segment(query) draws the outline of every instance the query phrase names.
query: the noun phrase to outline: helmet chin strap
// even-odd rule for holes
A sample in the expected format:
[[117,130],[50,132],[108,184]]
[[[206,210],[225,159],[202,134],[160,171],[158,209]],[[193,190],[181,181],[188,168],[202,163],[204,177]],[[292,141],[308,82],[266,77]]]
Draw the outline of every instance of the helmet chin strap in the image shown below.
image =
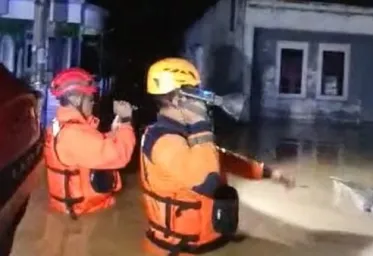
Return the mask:
[[70,105],[74,107],[82,116],[84,119],[88,119],[87,118],[84,113],[83,110],[83,101],[81,97],[81,99],[78,106],[77,106],[74,104],[73,103],[69,98],[65,99],[68,101]]
[[197,115],[201,117],[206,120],[210,119],[209,118],[208,114],[205,109],[198,106],[192,103],[196,100],[190,99],[188,99],[184,101],[179,101],[178,107],[181,108],[188,110]]
[[192,103],[196,100],[192,99],[188,99],[187,97],[187,100],[183,100],[179,99],[176,105],[173,101],[169,103],[169,107],[176,109],[180,114],[181,118],[180,123],[182,123],[187,129],[187,133],[189,134],[190,133],[188,124],[187,119],[185,116],[185,112],[183,111],[187,110],[203,118],[204,120],[209,121],[211,120],[209,113],[209,112],[202,108]]
[[207,110],[207,113],[206,110],[199,107],[194,104],[193,103],[194,100],[192,99],[188,99],[185,101],[178,100],[178,105],[173,104],[174,108],[175,106],[177,110],[178,109],[184,121],[184,125],[186,126],[187,132],[189,135],[190,133],[190,128],[186,120],[185,115],[183,110],[188,110],[197,115],[202,117],[204,120],[209,121],[212,119],[210,117]]

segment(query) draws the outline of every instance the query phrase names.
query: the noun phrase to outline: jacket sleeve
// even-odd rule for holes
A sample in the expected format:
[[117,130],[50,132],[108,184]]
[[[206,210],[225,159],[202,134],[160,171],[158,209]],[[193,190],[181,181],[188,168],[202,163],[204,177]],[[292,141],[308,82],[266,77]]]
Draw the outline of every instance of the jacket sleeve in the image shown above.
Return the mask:
[[247,179],[254,179],[258,180],[259,179],[266,178],[267,171],[264,167],[264,163],[249,158],[245,158],[228,152],[219,151],[219,155],[221,167],[222,175],[226,181],[227,172]]
[[129,124],[122,124],[113,132],[107,133],[105,134],[100,132],[92,127],[74,124],[61,131],[61,133],[58,138],[57,145],[58,154],[62,162],[67,165],[74,165],[81,166],[85,168],[100,169],[116,169],[124,167],[130,161],[136,142],[135,135],[132,126]]
[[218,173],[219,169],[218,153],[213,142],[206,142],[201,144],[197,144],[191,147],[188,144],[186,139],[181,136],[174,134],[166,134],[159,138],[153,147],[151,154],[152,162],[168,174],[169,178],[181,187],[184,187],[189,189],[204,182],[208,175],[212,173]]

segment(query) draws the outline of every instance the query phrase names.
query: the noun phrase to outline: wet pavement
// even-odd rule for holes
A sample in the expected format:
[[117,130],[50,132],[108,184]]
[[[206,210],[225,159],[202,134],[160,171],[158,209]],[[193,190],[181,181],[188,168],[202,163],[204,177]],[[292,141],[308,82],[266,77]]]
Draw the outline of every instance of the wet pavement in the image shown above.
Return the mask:
[[[373,186],[373,135],[371,126],[341,128],[321,125],[265,123],[255,127],[241,127],[219,131],[222,135],[217,137],[219,144],[243,154],[256,157],[285,170],[297,178],[297,187],[290,191],[269,181],[249,181],[233,176],[229,176],[230,183],[238,189],[241,199],[240,222],[240,232],[248,236],[242,241],[231,244],[212,254],[219,256],[230,255],[296,256],[300,255],[341,256],[373,256],[373,217],[356,209],[347,198],[336,206],[332,183],[328,176],[336,176]],[[113,209],[81,218],[77,221],[72,221],[62,215],[48,213],[45,180],[41,176],[40,187],[33,193],[25,217],[18,228],[12,256],[86,256],[105,255],[110,256],[135,255],[146,255],[141,250],[141,243],[145,228],[145,221],[142,211],[137,177],[135,173],[125,175],[126,184],[123,191],[118,197],[118,205]]]

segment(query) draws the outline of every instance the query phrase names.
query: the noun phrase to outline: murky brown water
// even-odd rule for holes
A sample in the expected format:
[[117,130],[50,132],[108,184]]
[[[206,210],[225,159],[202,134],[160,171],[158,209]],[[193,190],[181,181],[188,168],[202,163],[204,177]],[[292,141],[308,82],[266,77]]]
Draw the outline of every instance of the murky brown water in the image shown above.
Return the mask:
[[[359,129],[353,128],[339,129],[312,127],[308,125],[282,126],[275,126],[271,124],[252,132],[247,128],[243,128],[220,138],[220,143],[243,153],[254,155],[293,173],[297,177],[298,187],[291,191],[287,191],[280,186],[266,181],[256,182],[244,180],[231,176],[230,181],[238,190],[241,198],[240,231],[248,236],[244,241],[229,245],[213,254],[218,256],[229,255],[296,256],[300,255],[341,256],[373,256],[373,217],[358,211],[348,200],[337,206],[333,205],[333,188],[329,176],[333,175],[373,185],[373,163],[370,159],[373,154],[370,129]],[[142,213],[139,189],[136,174],[131,174],[126,176],[126,185],[123,192],[118,197],[118,204],[114,209],[81,218],[77,221],[72,221],[65,217],[47,212],[45,184],[42,178],[40,188],[34,192],[25,217],[18,230],[12,256],[102,256],[145,255],[141,250],[141,243],[145,228],[145,220]]]

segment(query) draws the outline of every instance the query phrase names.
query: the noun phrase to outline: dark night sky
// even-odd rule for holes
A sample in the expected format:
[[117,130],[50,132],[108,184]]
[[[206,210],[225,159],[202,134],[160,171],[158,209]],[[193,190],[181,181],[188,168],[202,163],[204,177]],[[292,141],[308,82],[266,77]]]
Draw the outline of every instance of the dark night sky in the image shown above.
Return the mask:
[[[111,0],[90,0],[89,2],[99,5],[105,8],[110,12],[110,16],[107,26],[108,29],[115,28],[114,32],[110,33],[108,41],[106,45],[114,57],[112,69],[117,76],[118,83],[123,84],[130,84],[144,79],[145,71],[149,64],[157,59],[167,56],[175,56],[182,43],[182,38],[184,30],[203,14],[208,8],[218,1],[216,0]],[[373,0],[315,0],[312,2],[346,3],[365,6],[373,6]],[[309,2],[305,0],[286,0],[297,2]],[[130,58],[134,61],[130,64],[126,61]]]
[[[110,11],[110,18],[108,24],[109,29],[115,27],[115,32],[111,33],[110,37],[111,41],[110,48],[115,51],[116,56],[126,58],[130,56],[134,58],[142,58],[160,55],[171,55],[175,53],[181,42],[183,32],[196,18],[201,16],[208,7],[214,4],[218,0],[120,0],[91,0],[90,2],[104,7]],[[369,6],[373,6],[373,0],[314,0],[314,2],[346,3],[356,5]],[[296,2],[309,2],[306,0],[292,0]]]
[[[106,48],[109,48],[112,57],[110,69],[116,77],[115,95],[124,95],[124,99],[129,100],[137,99],[134,103],[139,99],[144,97],[144,83],[146,75],[146,70],[153,61],[168,56],[175,56],[182,45],[182,39],[184,30],[203,14],[205,10],[216,2],[215,0],[128,0],[92,0],[88,2],[102,6],[110,12],[110,16],[107,26],[108,30],[114,27],[114,31],[109,34],[106,43]],[[134,83],[140,84],[140,87],[133,87]],[[134,60],[129,64],[128,59]]]
[[[115,28],[107,37],[106,46],[111,53],[111,67],[109,68],[116,76],[117,83],[120,87],[121,94],[125,94],[129,97],[138,97],[139,91],[131,86],[135,83],[143,84],[146,74],[146,70],[153,61],[168,56],[175,56],[182,45],[182,39],[184,30],[203,14],[205,10],[216,2],[215,0],[130,0],[92,0],[88,2],[102,6],[110,12],[110,17],[107,24],[107,29]],[[129,64],[128,59],[134,60]],[[142,92],[144,88],[139,88]]]
[[115,27],[116,31],[113,34],[113,46],[124,55],[130,54],[134,56],[138,54],[154,54],[158,52],[161,54],[172,54],[180,44],[180,41],[184,30],[199,16],[203,14],[204,10],[216,2],[215,0],[200,0],[196,1],[178,0],[146,0],[120,1],[96,0],[90,2],[101,5],[110,11],[111,16],[108,22],[108,27]]
[[[115,95],[122,95],[123,99],[128,100],[132,103],[137,104],[140,102],[151,102],[145,92],[145,83],[146,71],[150,64],[156,60],[168,56],[175,56],[182,45],[182,38],[184,30],[202,15],[211,6],[218,0],[88,0],[89,2],[106,8],[110,13],[110,17],[107,25],[107,29],[116,29],[109,36],[105,46],[111,51],[111,64],[109,68],[112,74],[116,76]],[[373,6],[373,0],[314,0],[314,2],[345,3],[363,6]],[[305,2],[309,2],[305,0],[288,0],[286,1]],[[129,64],[128,59],[134,60]],[[139,88],[133,85],[140,84]],[[147,116],[143,112],[141,116]]]

